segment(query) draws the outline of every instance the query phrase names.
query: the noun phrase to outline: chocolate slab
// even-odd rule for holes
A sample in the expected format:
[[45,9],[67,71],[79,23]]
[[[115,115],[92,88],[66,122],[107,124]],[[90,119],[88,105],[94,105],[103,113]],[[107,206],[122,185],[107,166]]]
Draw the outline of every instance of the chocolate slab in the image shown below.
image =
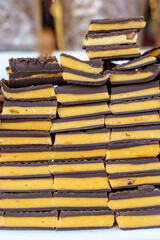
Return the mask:
[[[109,179],[113,179],[124,178],[141,177],[150,176],[159,176],[160,174],[160,170],[152,170],[154,171],[146,172],[130,173],[117,173],[111,174],[109,175]],[[130,184],[132,183],[128,184],[128,185],[132,185]],[[135,184],[134,187],[136,186]],[[155,183],[154,184],[155,186]]]
[[38,137],[36,138],[48,137],[50,136],[48,132],[44,131],[19,131],[5,130],[1,130],[0,133],[0,137],[27,137],[25,138],[30,137]]
[[[126,63],[124,63],[120,65],[117,65],[112,69],[117,70],[131,70],[142,67],[152,64],[157,62],[157,59],[152,57],[152,55],[148,54],[144,56],[142,56],[133,60],[131,60]],[[149,60],[143,63],[139,64],[138,62],[142,60],[144,60],[148,58],[148,60],[151,56],[152,58],[152,60]],[[134,66],[129,66],[130,64],[134,64]]]
[[49,146],[34,146],[32,145],[29,147],[21,145],[22,146],[17,147],[19,148],[12,146],[13,147],[9,147],[1,146],[1,153],[18,153],[16,152],[20,153],[23,152],[21,153],[28,152],[45,152],[52,151],[52,148]]
[[[111,102],[117,102],[135,99],[139,99],[151,97],[158,96],[160,96],[159,84],[159,80],[155,80],[157,81],[151,81],[144,84],[144,83],[135,84],[131,85],[120,86],[114,87],[111,88]],[[138,91],[150,89],[152,89],[153,88],[157,88],[156,92],[155,94],[149,95],[148,94],[148,93],[144,95],[131,97],[123,97],[123,93],[128,93]],[[114,99],[112,99],[112,95],[114,97],[115,94],[122,94],[120,98]],[[157,92],[158,90],[159,92],[158,94]]]
[[57,101],[43,101],[33,102],[27,101],[23,102],[15,101],[7,101],[7,99],[4,103],[4,107],[7,106],[5,107],[11,106],[26,107],[46,107],[53,106],[57,106]]
[[116,70],[111,73],[110,80],[112,85],[123,84],[141,83],[144,83],[152,80],[157,76],[159,72],[159,68],[160,68],[158,64],[148,65],[145,69],[139,69],[138,72],[143,73],[152,72],[152,75],[148,77],[140,78],[139,79],[137,75],[137,79],[133,79],[121,81],[122,80],[118,81],[113,81],[111,80],[112,74],[115,75],[113,74],[120,75],[136,75],[137,72],[133,70],[128,71],[124,71]]
[[124,128],[120,128],[112,129],[112,132],[120,132],[127,131],[125,132],[130,131],[135,131],[150,130],[156,130],[160,129],[160,123],[159,125],[155,125],[143,126],[139,126]]
[[[10,167],[8,166],[13,167],[23,167],[27,168],[28,167],[43,166],[49,166],[49,162],[48,161],[44,161],[40,162],[41,161],[37,161],[35,162],[0,162],[0,167],[6,166]],[[3,153],[3,150],[2,151]]]
[[87,86],[88,87],[84,86],[71,85],[68,85],[64,86],[60,86],[56,88],[56,93],[59,94],[76,94],[80,95],[87,94],[91,94],[102,93],[107,92],[107,88],[104,84],[104,86],[99,86],[95,87]]
[[74,159],[70,160],[54,160],[54,161],[49,163],[49,165],[61,165],[76,164],[83,164],[98,163],[103,162],[103,158],[99,158],[97,159],[80,159],[72,160]]
[[[67,68],[64,68],[63,71],[64,72],[70,73],[78,75],[89,78],[90,79],[94,79],[97,80],[95,79],[99,80],[98,79],[103,77],[103,75],[101,74],[97,74],[86,72],[79,71]],[[70,81],[68,80],[72,81],[69,79],[65,79],[65,81]],[[109,71],[105,72],[109,74],[111,72],[108,70]]]
[[85,63],[94,68],[103,68],[103,61],[101,60],[93,60],[83,61],[73,56],[63,53],[59,56],[67,57],[66,58],[72,59],[76,61],[82,63],[80,62]]
[[[106,44],[106,46],[102,45],[89,47],[85,47],[87,48],[85,49],[88,54],[88,52],[105,51],[116,50],[125,49],[123,50],[132,49],[139,49],[138,45],[134,44],[130,45],[120,45],[116,44],[118,45],[111,45],[107,46]],[[114,59],[112,60],[116,59],[120,60],[121,59],[128,59],[135,58],[140,56],[140,51],[139,53],[127,54],[124,55],[120,54],[118,56],[118,54],[111,56],[106,56],[108,57],[103,56],[99,57],[94,57],[94,59],[101,59],[105,60],[105,59],[107,60]]]
[[111,18],[101,19],[97,19],[91,20],[90,24],[99,23],[97,24],[102,24],[113,23],[111,24],[118,23],[124,23],[130,21],[134,22],[135,21],[144,21],[144,17],[143,16],[139,16],[137,17],[132,17],[126,18],[128,17],[122,18]]
[[138,165],[140,164],[155,163],[159,162],[159,159],[154,157],[153,158],[147,157],[149,158],[136,158],[124,160],[118,160],[120,159],[115,160],[117,159],[112,160],[108,160],[106,161],[106,165],[109,164],[109,165],[120,164],[132,164],[137,165],[137,171],[138,169]]
[[55,75],[51,77],[57,77],[62,75],[62,69],[58,69],[60,70],[53,70],[47,71],[49,70],[37,71],[30,71],[14,72],[10,72],[9,75],[9,80],[13,80],[17,81],[15,80],[26,78],[24,79],[33,78],[38,78],[38,79],[43,77],[45,75],[48,75],[48,78],[52,76],[50,75]]
[[[42,85],[26,87],[24,88],[9,88],[8,85],[8,81],[4,79],[2,79],[1,82],[1,90],[5,98],[5,92],[8,93],[10,93],[15,94],[15,98],[14,99],[10,98],[7,99],[11,100],[15,100],[16,98],[16,94],[26,92],[30,92],[40,90],[46,89],[46,90],[50,88],[53,88],[53,92],[54,90],[54,89],[53,85],[51,84]],[[31,101],[43,101],[45,99],[56,99],[56,96],[48,97],[46,95],[46,98],[32,98],[28,100]],[[21,101],[26,100],[25,98],[20,98],[22,99],[18,99]]]
[[31,58],[13,58],[9,59],[9,64],[12,71],[14,72],[28,70],[49,70],[60,69],[57,59],[54,55],[53,57],[49,57]]
[[133,190],[127,190],[119,191],[112,193],[109,194],[109,200],[114,200],[127,199],[138,198],[149,197],[156,196],[160,196],[160,189],[158,188],[153,187],[155,186],[149,185],[141,185],[143,186],[139,186],[137,189]]
[[[94,173],[82,173],[78,174],[78,175],[73,173],[71,174],[56,175],[55,178],[91,178],[96,177],[94,178],[99,177],[107,177],[107,174],[105,170],[100,170],[102,171],[98,171]],[[62,190],[57,190],[60,191]]]

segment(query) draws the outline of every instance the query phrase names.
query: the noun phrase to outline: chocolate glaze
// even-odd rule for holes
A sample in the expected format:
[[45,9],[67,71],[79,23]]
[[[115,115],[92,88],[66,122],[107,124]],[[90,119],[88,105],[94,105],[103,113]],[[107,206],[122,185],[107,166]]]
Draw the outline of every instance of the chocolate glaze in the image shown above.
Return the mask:
[[144,21],[144,17],[142,16],[138,16],[140,17],[136,17],[122,18],[113,18],[99,19],[95,19],[90,22],[90,24],[106,24],[113,23],[111,24],[118,23],[122,23],[122,25],[124,21],[124,23],[132,21],[134,22],[135,20],[135,22],[140,21]]
[[15,210],[17,211],[6,211],[5,213],[5,217],[47,217],[49,216],[58,217],[58,212],[55,210],[50,211],[36,212],[38,211],[34,212],[30,212],[24,211],[23,212],[19,211]]
[[[52,121],[49,119],[2,119],[1,122],[4,123],[20,123],[25,122],[23,123],[28,122],[38,122],[36,121],[44,123],[45,121],[45,123],[48,122],[50,123]],[[1,119],[1,115],[0,117]],[[28,131],[27,129],[26,131]]]
[[[18,79],[22,79],[27,77],[30,78],[34,75],[35,76],[41,74],[50,74],[48,75],[53,74],[57,75],[55,77],[59,74],[57,73],[62,73],[62,69],[57,69],[59,70],[51,70],[47,71],[49,70],[41,71],[29,71],[15,72],[9,73],[9,77],[10,81],[11,79],[16,81]],[[37,78],[41,78],[43,77],[39,77]]]
[[90,178],[103,177],[107,178],[107,174],[105,170],[100,170],[98,171],[97,171],[93,173],[86,173],[88,174],[84,173],[81,173],[77,175],[77,174],[72,173],[68,175],[69,174],[57,175],[56,174],[55,179],[58,178]]
[[[149,58],[150,57],[152,57],[152,55],[148,54],[149,55],[142,56],[133,60],[129,61],[126,63],[124,63],[120,65],[116,65],[114,68],[114,70],[122,70],[127,71],[125,70],[130,70],[146,66],[157,62],[157,61],[156,59],[151,61],[145,62],[147,63],[138,64],[138,61]],[[135,63],[135,66],[130,67],[126,67],[130,64],[133,64],[131,63]]]
[[18,167],[16,168],[21,167],[26,167],[24,168],[30,167],[49,166],[48,160],[40,162],[39,161],[29,162],[0,162],[0,167],[6,167],[4,166],[11,167]]
[[16,138],[21,137],[35,137],[39,138],[46,137],[50,137],[50,134],[46,131],[18,131],[14,130],[16,131],[12,130],[1,130],[0,133],[0,137],[9,137],[7,138],[14,137]]
[[103,33],[104,32],[100,32],[96,33],[98,32],[93,33],[89,32],[86,34],[86,39],[92,38],[90,39],[98,38],[109,37],[122,35],[126,35],[131,33],[135,34],[137,33],[137,29],[132,29],[130,30],[124,30],[116,31],[116,30],[111,32]]
[[160,189],[153,187],[155,186],[149,185],[141,185],[143,186],[139,186],[138,189],[134,190],[130,190],[124,191],[126,190],[120,191],[118,191],[114,193],[110,193],[109,196],[109,200],[114,200],[127,199],[149,197],[156,196],[160,196]]
[[[96,51],[99,51],[112,50],[126,49],[139,48],[139,46],[135,44],[129,44],[131,45],[125,44],[118,44],[114,45],[108,45],[110,46],[106,45],[102,45],[96,46],[98,45],[94,45],[90,47],[87,47],[86,45],[86,49],[87,53],[89,51],[94,51],[92,52]],[[141,55],[139,54],[134,54],[139,56]],[[134,55],[133,53],[132,55]]]
[[57,59],[55,56],[51,57],[50,55],[50,57],[30,58],[13,58],[9,59],[9,63],[10,67],[11,68],[13,72],[28,70],[47,70],[60,69]]
[[56,160],[50,163],[49,165],[61,165],[76,164],[86,164],[99,163],[103,163],[103,158],[98,158],[100,159],[85,159],[81,160],[83,159],[69,160]]
[[36,193],[37,192],[24,193],[26,192],[22,193],[9,193],[1,192],[0,195],[0,199],[28,199],[43,198],[52,198],[52,192],[38,192]]
[[58,191],[54,193],[54,197],[56,198],[57,196],[57,198],[61,197],[59,198],[63,197],[64,199],[67,198],[106,198],[107,201],[107,193],[106,191],[96,192],[92,191],[94,192],[79,192],[81,193],[75,192],[60,192]]
[[109,143],[108,146],[108,150],[119,149],[134,147],[136,147],[146,145],[152,145],[159,144],[159,142],[158,141],[150,140],[145,140],[143,141],[139,140],[141,141],[135,140],[137,141],[132,141],[125,143]]
[[70,211],[64,211],[62,210],[60,214],[60,218],[68,217],[83,216],[93,216],[108,215],[112,215],[114,214],[112,210],[98,210],[96,211],[97,210],[88,211],[90,210],[86,211],[88,210],[84,211],[86,210],[82,211],[84,210]]
[[129,173],[130,174],[126,173],[117,173],[111,174],[109,175],[109,179],[113,179],[126,178],[139,177],[154,176],[159,176],[160,174],[160,170],[154,170],[147,172],[143,172]]
[[28,152],[26,153],[31,152],[38,152],[36,153],[43,152],[49,152],[47,151],[51,152],[52,150],[52,148],[47,146],[43,146],[39,147],[31,145],[30,147],[27,147],[23,145],[22,145],[18,147],[11,146],[13,147],[9,147],[1,146],[1,153],[19,153],[23,152],[21,153]]
[[88,94],[103,93],[108,92],[106,85],[95,87],[97,88],[93,87],[80,86],[72,85],[68,85],[64,86],[61,86],[57,87],[56,92],[58,94],[76,94],[81,95]]
[[108,118],[120,118],[118,117],[122,118],[121,117],[127,118],[126,117],[142,116],[151,115],[158,114],[158,111],[151,111],[153,112],[139,113],[138,112],[136,113],[124,115],[123,114],[121,115],[116,115],[110,114],[104,117],[107,119]]
[[[63,72],[74,74],[89,78],[89,81],[91,79],[95,80],[101,78],[102,78],[105,76],[101,74],[97,74],[85,72],[75,70],[67,68],[63,68]],[[107,74],[108,73],[109,75],[110,71],[108,70],[104,72]],[[67,79],[64,80],[67,81]]]
[[125,131],[123,132],[132,131],[138,131],[153,130],[159,130],[160,128],[160,124],[158,125],[153,125],[143,126],[139,126],[124,128],[120,128],[112,129],[112,132],[122,132]]
[[140,216],[155,215],[159,215],[160,213],[160,208],[155,208],[157,209],[151,208],[149,209],[142,210],[136,211],[121,211],[116,213],[117,218],[119,216]]
[[[144,164],[153,163],[158,163],[159,161],[159,159],[154,157],[152,158],[136,158],[124,160],[117,160],[119,159],[115,160],[106,160],[106,165],[123,164],[130,164],[137,165],[137,168],[139,163],[140,164]],[[138,171],[138,167],[137,169]]]
[[8,100],[4,101],[4,105],[2,106],[7,107],[11,107],[9,106],[13,107],[11,106],[15,107],[13,106],[24,107],[44,107],[57,106],[57,101],[43,101],[33,102],[27,101],[23,102],[17,101],[6,101]]
[[16,79],[18,80],[12,79],[10,79],[9,82],[9,87],[14,88],[28,87],[34,85],[34,86],[47,84],[58,85],[65,85],[66,83],[63,79],[63,77],[61,76],[54,76],[56,77],[51,77],[43,78],[45,77],[39,78],[31,78],[29,77],[24,79],[22,78]]

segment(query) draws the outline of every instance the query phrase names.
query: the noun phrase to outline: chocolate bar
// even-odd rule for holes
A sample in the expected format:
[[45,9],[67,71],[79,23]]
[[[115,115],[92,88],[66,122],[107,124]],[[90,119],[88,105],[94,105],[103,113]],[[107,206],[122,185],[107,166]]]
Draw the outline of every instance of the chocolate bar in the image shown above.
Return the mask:
[[71,131],[80,130],[96,128],[100,128],[104,127],[104,115],[100,115],[102,116],[94,116],[82,118],[60,119],[56,119],[52,120],[51,125],[50,132],[62,132]]
[[108,80],[110,75],[110,71],[107,70],[102,73],[104,74],[97,74],[85,72],[74,70],[66,68],[64,68],[63,71],[63,79],[68,83],[80,85],[84,85],[97,86],[105,84]]
[[98,171],[95,173],[91,173],[85,174],[87,173],[75,174],[74,174],[54,175],[54,189],[58,191],[73,191],[77,192],[90,191],[90,192],[95,191],[110,191],[110,186],[108,180],[107,175],[105,171]]
[[156,97],[160,96],[159,81],[158,79],[157,81],[153,81],[145,83],[135,84],[130,85],[120,86],[112,87],[111,90],[111,102],[120,102],[124,101],[140,99],[152,97]]
[[109,208],[113,210],[129,210],[142,209],[156,207],[156,208],[160,207],[160,189],[155,187],[151,185],[141,185],[143,186],[139,186],[138,189],[134,190],[123,191],[119,191],[112,193],[109,194]]
[[158,112],[154,111],[155,112],[138,113],[123,115],[114,115],[108,114],[110,115],[105,116],[105,123],[106,127],[110,128],[125,127],[147,125],[160,124],[160,116]]
[[56,99],[56,96],[55,91],[53,85],[49,84],[46,85],[34,86],[19,88],[9,88],[8,85],[8,81],[7,81],[4,79],[2,79],[1,82],[1,90],[4,97],[9,100],[30,101],[40,101]]
[[137,34],[136,30],[131,31],[129,30],[127,31],[118,31],[107,33],[88,33],[85,38],[83,45],[83,49],[93,46],[103,46],[107,45],[124,44],[133,44],[137,42]]
[[101,60],[95,60],[83,61],[77,58],[67,54],[63,53],[60,56],[60,63],[62,67],[66,69],[67,68],[82,72],[90,73],[95,74],[99,74],[103,72],[103,61]]
[[54,195],[54,199],[55,205],[58,209],[67,210],[77,210],[86,209],[84,210],[93,209],[104,209],[108,208],[108,198],[107,193],[106,191],[102,191],[100,192],[64,192],[55,192]]
[[37,178],[31,177],[33,178],[15,179],[0,179],[0,192],[30,192],[53,191],[54,189],[53,184],[53,180],[51,176],[49,177],[45,177]]
[[3,130],[30,130],[49,131],[51,127],[51,120],[47,119],[1,119],[0,125],[0,129]]
[[59,105],[58,108],[58,114],[60,118],[69,118],[84,117],[100,115],[109,114],[110,112],[107,102],[101,102],[103,103],[98,103],[86,104],[74,106],[67,106]]
[[107,160],[106,163],[106,170],[108,174],[125,173],[136,173],[140,171],[141,172],[148,172],[156,170],[160,170],[160,163],[158,158],[152,157],[147,157],[145,158],[139,158],[122,160]]
[[111,73],[110,77],[110,81],[112,85],[123,84],[143,83],[145,83],[152,80],[158,75],[159,71],[159,65],[157,64],[153,64],[155,65],[150,65],[148,66],[144,69],[140,69],[136,71],[135,70],[125,71],[115,70]]
[[116,216],[116,220],[118,224],[119,227],[124,230],[138,229],[142,229],[151,228],[160,227],[160,209],[158,208],[154,209],[154,208],[152,209],[148,209],[136,211],[122,211],[117,213]]
[[47,101],[31,102],[27,101],[23,102],[17,101],[5,101],[3,107],[1,118],[9,119],[16,118],[43,118],[52,119],[56,117],[57,107],[57,102],[55,101]]
[[160,172],[159,170],[156,170],[148,172],[143,172],[133,173],[117,174],[113,174],[109,175],[109,182],[112,188],[113,189],[114,189],[133,188],[141,185],[145,185],[149,184],[154,185],[160,185]]
[[53,159],[56,160],[62,160],[79,159],[92,159],[105,158],[105,157],[107,153],[107,147],[105,146],[91,146],[89,147],[83,147],[65,148],[57,148],[53,149]]
[[130,45],[130,44],[126,45],[115,45],[105,46],[101,45],[97,46],[88,47],[85,49],[88,57],[90,59],[99,59],[99,58],[104,60],[125,59],[129,59],[137,57],[141,56],[140,55],[140,50],[138,46],[139,45],[134,44]]
[[[23,161],[25,162],[1,162],[0,165],[0,179],[5,179],[10,178],[8,179],[21,178],[26,178],[33,177],[31,178],[44,177],[50,177],[49,167],[49,163],[47,161],[43,162],[37,162],[39,161],[31,162],[27,162]],[[3,153],[2,156],[3,158]]]
[[119,30],[133,29],[134,31],[135,29],[139,30],[143,29],[146,25],[146,22],[145,22],[143,17],[141,17],[143,16],[139,17],[121,18],[114,18],[98,19],[92,20],[90,23],[88,31],[91,32],[107,32]]
[[123,142],[133,140],[144,140],[148,139],[153,140],[160,140],[160,125],[153,125],[149,126],[140,126],[124,128],[116,128],[112,130],[111,135],[110,142]]
[[59,220],[57,230],[71,230],[98,229],[103,229],[112,227],[114,223],[114,215],[112,211],[110,210],[81,210],[77,211],[61,211]]
[[111,103],[109,107],[110,111],[114,114],[123,114],[134,113],[149,112],[153,111],[158,110],[160,109],[160,98],[158,97],[152,97],[154,98],[149,98],[137,100],[133,100],[127,101],[120,103]]
[[53,151],[51,147],[41,146],[38,147],[36,146],[33,147],[33,144],[31,147],[27,147],[23,145],[24,146],[19,146],[18,148],[13,146],[7,148],[3,146],[1,146],[1,149],[0,162],[24,162],[43,161],[48,161],[53,159],[54,157]]
[[124,63],[120,65],[117,65],[113,68],[116,70],[131,70],[143,67],[149,65],[150,65],[157,62],[157,59],[150,54],[146,54],[148,55],[142,56],[133,60],[131,60],[126,63]]
[[65,86],[60,86],[56,89],[57,97],[57,101],[62,104],[65,105],[74,105],[86,103],[109,101],[109,96],[108,91],[106,86],[91,87],[81,86],[72,85],[69,85]]
[[91,173],[99,171],[102,171],[102,173],[105,169],[104,165],[103,158],[98,158],[100,159],[84,159],[66,160],[54,160],[54,161],[49,163],[49,172],[53,175],[62,174],[70,174],[77,173],[75,174],[84,173]]
[[21,146],[26,145],[24,146],[35,145],[52,145],[52,140],[49,133],[45,131],[15,131],[5,130],[1,130],[0,133],[0,146],[10,146],[12,145],[17,146]]
[[108,145],[108,149],[106,158],[107,160],[118,159],[122,159],[138,158],[155,157],[159,155],[160,151],[159,142],[157,141],[151,141],[147,140],[145,141],[133,141],[125,143],[111,143]]
[[63,133],[56,133],[55,137],[54,146],[54,147],[58,148],[65,147],[69,148],[69,147],[73,148],[74,147],[82,147],[91,146],[96,145],[94,146],[103,145],[107,145],[110,139],[110,129],[104,128],[100,129],[92,130],[85,131],[87,132],[82,131],[78,131]]
[[1,229],[9,229],[16,230],[14,229],[27,230],[52,230],[56,228],[58,223],[58,212],[55,210],[51,211],[42,211],[34,212],[22,211],[24,212],[18,211],[6,211],[4,216],[3,217],[3,224],[1,227]]
[[55,208],[53,193],[48,191],[49,192],[30,192],[24,193],[26,192],[20,193],[3,193],[5,192],[0,193],[0,209],[11,211],[20,211],[46,211]]

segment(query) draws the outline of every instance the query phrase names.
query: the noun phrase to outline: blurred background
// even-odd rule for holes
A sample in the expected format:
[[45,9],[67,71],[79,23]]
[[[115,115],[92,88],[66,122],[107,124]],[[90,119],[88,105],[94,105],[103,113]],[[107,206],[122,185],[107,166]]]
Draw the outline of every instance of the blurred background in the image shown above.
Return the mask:
[[140,35],[139,44],[144,47],[152,47],[160,45],[160,0],[22,0],[0,0],[0,50],[28,50],[33,51],[38,50],[40,55],[50,55],[55,50],[80,50],[86,33],[87,31],[90,20],[97,18],[118,17],[144,16],[144,18],[147,22],[147,26]]

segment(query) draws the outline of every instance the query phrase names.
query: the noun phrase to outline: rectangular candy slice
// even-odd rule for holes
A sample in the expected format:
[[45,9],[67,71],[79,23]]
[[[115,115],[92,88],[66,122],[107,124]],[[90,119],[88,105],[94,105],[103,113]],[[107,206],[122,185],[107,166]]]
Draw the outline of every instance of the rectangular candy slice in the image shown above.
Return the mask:
[[35,130],[44,131],[49,131],[51,127],[51,120],[47,119],[1,119],[0,125],[0,129],[3,130],[32,130],[37,131]]
[[107,144],[110,140],[110,129],[104,128],[101,129],[89,130],[85,132],[83,131],[78,131],[63,133],[56,133],[55,138],[54,145],[56,148],[60,147],[68,147],[66,148],[72,147],[70,148],[77,147],[95,146],[100,145],[107,145]]
[[59,192],[55,192],[54,194],[54,198],[55,206],[59,209],[77,210],[86,209],[84,210],[93,209],[103,209],[108,208],[108,198],[107,193],[106,191],[102,192],[102,191],[100,192]]
[[50,177],[49,166],[48,162],[47,161],[43,162],[39,162],[38,161],[34,162],[5,162],[7,163],[1,162],[0,165],[0,179],[5,179],[9,178],[9,179],[13,178],[18,178],[41,177]]
[[83,211],[61,211],[57,230],[75,230],[94,229],[100,229],[112,227],[114,223],[114,215],[112,211],[110,210],[89,210],[85,211],[81,210]]
[[135,70],[125,71],[115,70],[111,73],[110,77],[110,81],[112,85],[125,84],[142,83],[148,82],[152,80],[157,76],[159,72],[159,68],[158,64],[153,64],[155,65],[150,65],[148,66],[144,69],[140,69],[136,71]]
[[69,85],[65,86],[61,86],[57,87],[56,91],[57,95],[57,101],[62,104],[65,105],[74,105],[86,103],[109,101],[109,96],[107,88],[104,84],[104,86],[91,87],[81,86],[72,85]]
[[4,192],[0,193],[0,209],[11,211],[14,211],[16,208],[16,211],[43,211],[50,210],[54,208],[55,208],[54,198],[52,192],[41,192],[19,193],[2,193]]
[[142,229],[151,228],[160,227],[160,209],[158,208],[156,209],[152,208],[154,209],[149,209],[133,211],[126,211],[118,212],[116,215],[116,220],[118,224],[119,227],[124,230],[138,229]]
[[134,141],[126,143],[110,143],[108,146],[107,156],[106,158],[107,160],[118,159],[122,159],[139,158],[154,157],[158,156],[160,152],[159,143],[158,141],[151,141],[147,140],[149,141]]
[[160,96],[159,81],[158,79],[157,81],[153,81],[145,83],[135,84],[122,86],[112,87],[111,90],[111,102],[117,102],[140,99],[147,98],[151,97]]
[[104,45],[88,47],[85,49],[88,57],[90,59],[102,59],[107,60],[118,59],[128,59],[138,57],[140,56],[140,50],[138,46],[139,45],[132,44],[120,45],[116,44],[118,45],[102,46]]
[[7,101],[5,101],[3,107],[1,118],[10,118],[8,119],[17,118],[48,118],[46,119],[50,118],[52,119],[56,117],[57,107],[57,102],[55,101],[47,101],[31,102]]
[[131,17],[129,18],[114,18],[98,19],[92,20],[90,23],[88,31],[91,32],[107,32],[119,30],[134,29],[142,29],[146,26],[146,22],[145,22],[143,17]]
[[52,141],[51,137],[49,133],[45,131],[19,131],[1,130],[0,133],[0,146],[9,146],[13,145],[16,146],[27,145],[25,146],[34,145],[52,145]]
[[56,57],[55,56],[51,56],[49,57],[31,58],[13,58],[9,59],[9,69],[12,71],[10,72],[32,71],[55,70],[59,70],[60,68]]
[[63,53],[60,56],[60,63],[63,68],[67,68],[78,71],[89,73],[95,74],[99,74],[103,72],[103,61],[101,60],[93,60],[83,61],[77,58],[67,54]]
[[133,100],[127,101],[120,103],[111,103],[109,107],[109,108],[113,115],[114,114],[123,114],[134,113],[149,112],[153,111],[158,110],[160,109],[160,98],[158,97],[152,97],[154,98],[149,98],[137,100]]
[[54,154],[52,149],[49,147],[42,146],[38,147],[37,146],[33,147],[34,146],[29,147],[21,146],[17,148],[18,147],[5,147],[3,146],[1,147],[0,162],[24,162],[43,161],[48,161],[53,159],[54,158]]
[[38,101],[56,99],[56,96],[54,88],[52,84],[41,85],[37,86],[24,87],[16,88],[12,88],[8,87],[8,81],[7,81],[3,79],[1,81],[1,90],[3,95],[5,99],[11,100],[28,101]]
[[94,116],[98,115],[109,114],[110,112],[107,102],[101,102],[103,103],[98,103],[86,104],[75,106],[64,106],[62,105],[58,106],[58,114],[60,118],[70,118],[83,117]]
[[4,220],[4,224],[2,228],[0,229],[9,229],[18,230],[16,229],[25,230],[27,229],[32,230],[51,230],[56,228],[58,223],[58,213],[56,210],[50,211],[45,211],[39,212],[41,211],[35,212],[30,212],[26,211],[21,212],[17,211],[13,210],[15,211],[9,211],[5,212],[5,214],[3,218]]
[[160,124],[160,117],[159,113],[155,111],[155,112],[137,113],[133,114],[121,115],[109,115],[105,116],[105,123],[106,127],[110,128],[125,127],[147,125]]
[[96,128],[100,128],[104,127],[104,116],[102,115],[100,116],[94,116],[82,118],[77,117],[79,118],[65,119],[56,119],[52,120],[51,125],[50,132],[64,132],[71,131],[82,130]]
[[109,175],[109,182],[112,188],[113,189],[114,189],[133,188],[137,186],[149,184],[154,185],[160,185],[160,171],[158,170],[154,170],[156,171],[144,172],[133,173],[117,174],[113,174]]
[[75,174],[57,175],[54,176],[54,189],[58,191],[73,191],[78,192],[91,191],[89,192],[98,191],[110,191],[110,187],[107,176],[106,172],[105,171],[103,172],[91,173],[85,174],[87,173]]
[[107,45],[124,44],[133,44],[137,42],[137,33],[134,29],[133,31],[118,31],[107,33],[88,33],[85,38],[83,45],[83,49],[93,46],[103,46]]
[[130,70],[135,69],[149,65],[157,62],[157,59],[151,55],[150,54],[146,54],[148,55],[142,56],[133,60],[131,60],[126,63],[124,63],[120,65],[115,65],[117,66],[113,69],[118,70]]
[[102,74],[97,74],[91,73],[80,71],[75,70],[67,68],[64,68],[63,71],[63,79],[68,83],[80,85],[86,85],[95,86],[104,85],[108,80],[110,75],[110,71],[104,71],[104,73]]
[[160,163],[158,158],[151,158],[147,157],[149,158],[140,158],[121,160],[112,160],[106,161],[106,170],[108,174],[125,173],[136,173],[140,171],[141,172],[148,172],[156,170],[160,170]]
[[0,192],[35,192],[48,191],[52,191],[54,190],[53,185],[53,181],[52,177],[46,177],[42,178],[35,178],[13,179],[0,179]]
[[[99,171],[104,171],[105,169],[103,160],[102,158],[100,159],[84,159],[66,160],[54,160],[54,161],[49,163],[49,171],[52,175],[59,174],[70,174],[77,173],[75,174],[84,173],[91,173]],[[0,169],[1,171],[1,167]]]
[[150,126],[140,126],[124,128],[116,128],[112,130],[111,135],[110,142],[124,142],[132,140],[146,140],[146,139],[160,140],[160,125],[152,125]]
[[107,147],[105,146],[92,146],[88,147],[83,147],[65,148],[57,148],[53,149],[53,159],[56,160],[62,160],[79,159],[92,159],[105,158],[107,151]]
[[119,191],[112,193],[109,194],[109,208],[113,210],[124,210],[131,209],[131,210],[148,208],[157,207],[155,208],[160,207],[160,189],[155,187],[151,185],[141,185],[143,186],[139,186],[138,189],[134,190],[123,191]]

